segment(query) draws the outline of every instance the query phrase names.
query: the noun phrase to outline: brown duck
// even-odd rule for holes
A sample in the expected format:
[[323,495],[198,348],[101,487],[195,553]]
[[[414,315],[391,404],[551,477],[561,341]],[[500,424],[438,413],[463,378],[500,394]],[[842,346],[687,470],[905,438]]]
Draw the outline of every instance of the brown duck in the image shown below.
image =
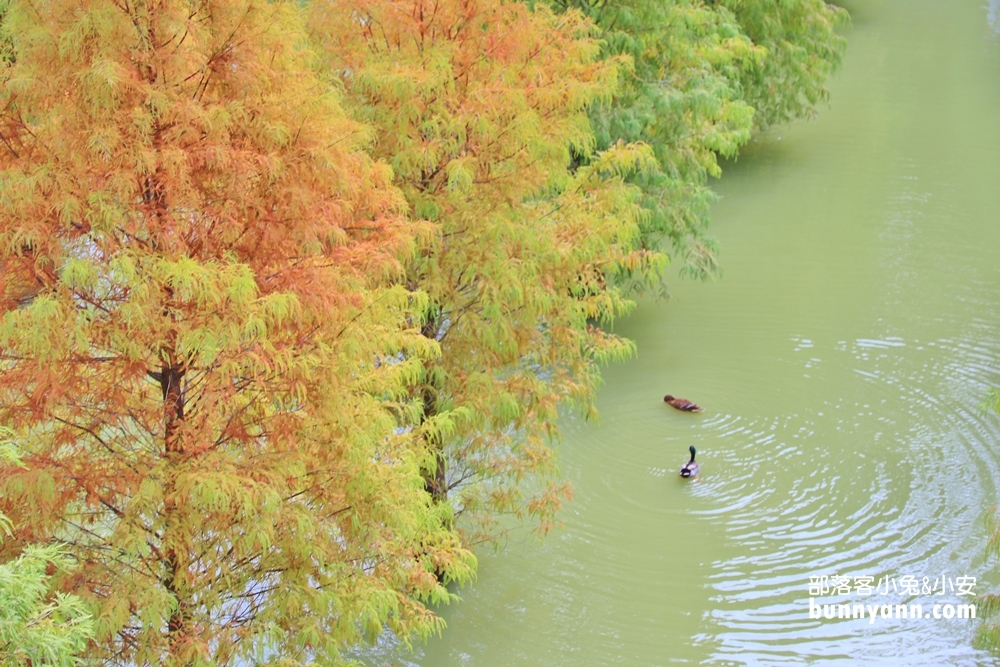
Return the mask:
[[695,403],[686,399],[672,396],[668,394],[669,395],[664,396],[664,402],[679,410],[687,412],[701,412],[704,410]]

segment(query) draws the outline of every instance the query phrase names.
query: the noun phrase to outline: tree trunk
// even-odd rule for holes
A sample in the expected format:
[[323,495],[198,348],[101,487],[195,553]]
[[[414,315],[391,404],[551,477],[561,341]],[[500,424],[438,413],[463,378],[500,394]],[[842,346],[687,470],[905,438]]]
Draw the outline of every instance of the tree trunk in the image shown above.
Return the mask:
[[[447,502],[447,495],[446,464],[442,439],[438,433],[426,435],[427,448],[434,453],[434,469],[425,469],[423,473],[425,484],[425,488],[435,502]],[[423,391],[424,415],[423,420],[425,421],[436,414],[437,408],[436,389],[432,387],[425,387]]]
[[[444,454],[444,444],[440,434],[426,434],[426,443],[429,451],[433,453],[434,461],[434,469],[426,469],[422,472],[425,483],[425,488],[435,502],[446,502],[447,498],[446,462]],[[429,380],[422,389],[423,409],[422,424],[437,414],[438,406],[438,387]],[[439,328],[437,318],[432,313],[427,319],[421,330],[422,335],[436,341]],[[434,377],[427,373],[429,378]]]
[[[164,454],[168,464],[168,471],[164,486],[164,502],[163,506],[164,526],[162,540],[166,547],[164,551],[162,584],[174,600],[175,605],[169,617],[167,627],[167,643],[172,666],[192,664],[191,612],[187,577],[191,550],[184,535],[183,501],[177,498],[175,481],[180,469],[185,451],[184,436],[181,429],[185,418],[185,398],[182,384],[186,369],[177,352],[177,331],[172,329],[168,335],[167,343],[160,353],[161,366],[159,372],[153,375],[159,379],[163,398]],[[166,291],[168,304],[173,300],[173,290],[168,287]]]

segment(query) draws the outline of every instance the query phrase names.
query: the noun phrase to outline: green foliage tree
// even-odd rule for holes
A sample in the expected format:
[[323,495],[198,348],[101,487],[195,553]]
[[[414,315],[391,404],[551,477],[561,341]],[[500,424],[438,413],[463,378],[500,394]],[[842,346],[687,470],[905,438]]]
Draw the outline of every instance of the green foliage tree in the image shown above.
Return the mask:
[[846,10],[821,0],[720,0],[719,4],[731,11],[742,31],[757,46],[765,50],[765,57],[750,62],[739,74],[743,100],[753,107],[755,123],[759,129],[815,113],[815,105],[828,98],[827,79],[840,64],[847,41],[835,31],[849,19]]
[[[996,620],[1000,612],[1000,594],[986,594],[977,598],[976,606],[978,617],[982,620],[977,632],[976,641],[979,646],[995,654],[1000,654],[1000,624]],[[989,517],[992,533],[987,544],[987,554],[995,558],[1000,556],[1000,515],[994,513]]]
[[993,412],[1000,413],[1000,389],[991,389],[989,393],[986,405],[989,410],[990,408]]
[[[533,517],[546,529],[568,488],[552,478],[554,456],[549,446],[559,405],[571,403],[591,411],[600,362],[630,354],[631,344],[600,330],[593,322],[619,316],[631,307],[615,286],[614,276],[627,269],[647,277],[655,275],[661,258],[635,248],[644,214],[624,176],[653,166],[647,147],[614,145],[573,174],[570,170],[572,147],[589,152],[594,144],[585,109],[615,86],[617,61],[597,61],[599,49],[587,21],[577,13],[557,15],[546,8],[493,0],[472,3],[461,0],[328,0],[312,3],[314,41],[324,44],[331,70],[343,81],[351,110],[376,132],[375,155],[388,162],[415,215],[432,222],[437,232],[407,265],[406,286],[430,297],[421,325],[424,337],[441,345],[442,357],[425,361],[423,378],[412,397],[424,416],[420,428],[433,461],[426,471],[427,489],[439,502],[449,498],[472,542],[496,537],[496,517],[506,514]],[[354,21],[341,19],[353,11]]]
[[[826,94],[824,86],[828,75],[838,63],[845,42],[833,30],[845,13],[817,0],[739,0],[712,2],[697,0],[594,2],[587,0],[551,0],[551,5],[560,11],[581,10],[599,27],[605,58],[627,57],[632,66],[623,75],[617,93],[608,103],[593,107],[591,114],[599,151],[619,141],[643,142],[651,146],[657,159],[657,168],[631,178],[643,190],[643,205],[650,213],[642,229],[642,247],[659,250],[665,240],[687,274],[704,278],[718,272],[717,246],[707,232],[709,205],[714,196],[706,184],[709,176],[720,176],[718,156],[733,158],[755,129],[803,115]],[[584,162],[589,158],[582,153],[577,159]]]
[[396,285],[418,227],[408,223],[388,169],[365,154],[366,129],[344,115],[335,90],[317,74],[299,3],[261,0],[51,0],[8,0],[0,22],[0,377],[0,422],[12,427],[26,468],[0,463],[0,509],[13,520],[13,537],[0,547],[0,563],[35,557],[26,544],[60,541],[80,566],[73,575],[54,577],[58,589],[79,594],[95,611],[94,658],[111,664],[219,665],[338,660],[339,650],[390,628],[403,638],[435,632],[441,623],[423,604],[452,598],[436,577],[467,579],[474,562],[423,490],[422,443],[408,427],[420,418],[406,399],[408,389],[441,350],[411,324],[426,310],[426,298]]
[[[706,231],[711,193],[707,186],[708,175],[720,175],[716,155],[734,156],[740,146],[749,139],[753,125],[753,109],[740,98],[740,72],[765,55],[744,36],[731,12],[698,2],[633,0],[611,3],[582,0],[555,0],[552,5],[561,11],[581,10],[600,28],[605,58],[626,58],[631,66],[623,71],[617,93],[603,104],[594,106],[590,112],[599,151],[620,141],[643,142],[651,146],[657,159],[656,168],[632,179],[643,191],[643,206],[650,212],[642,227],[641,245],[658,250],[665,239],[690,274],[705,277],[717,271],[716,247]],[[576,158],[585,163],[590,157],[584,153]]]

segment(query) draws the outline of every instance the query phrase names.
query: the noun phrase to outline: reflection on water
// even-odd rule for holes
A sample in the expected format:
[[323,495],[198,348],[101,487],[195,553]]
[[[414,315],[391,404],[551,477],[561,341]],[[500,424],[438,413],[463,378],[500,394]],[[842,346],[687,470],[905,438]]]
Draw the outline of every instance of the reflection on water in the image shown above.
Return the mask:
[[[810,619],[808,589],[811,575],[978,577],[978,593],[1000,590],[1000,580],[984,557],[983,511],[998,501],[1000,419],[979,409],[988,387],[1000,385],[1000,223],[1000,122],[999,1],[871,0],[849,6],[854,16],[847,62],[833,87],[832,106],[811,123],[782,128],[752,145],[717,186],[723,198],[713,213],[726,273],[718,283],[672,282],[672,303],[644,303],[618,330],[638,342],[639,360],[608,369],[599,425],[567,419],[561,451],[562,469],[575,485],[576,499],[564,513],[565,527],[544,541],[514,540],[501,555],[483,555],[479,582],[461,592],[464,602],[442,611],[449,625],[443,636],[409,654],[387,645],[367,657],[372,664],[501,666],[722,664],[745,665],[862,664],[989,665],[994,660],[973,647],[975,625],[964,620]],[[662,405],[667,392],[689,397],[707,408],[701,415],[682,414]],[[698,450],[703,477],[692,484],[676,477],[692,443]],[[889,594],[877,603],[961,602],[953,592],[942,596]]]

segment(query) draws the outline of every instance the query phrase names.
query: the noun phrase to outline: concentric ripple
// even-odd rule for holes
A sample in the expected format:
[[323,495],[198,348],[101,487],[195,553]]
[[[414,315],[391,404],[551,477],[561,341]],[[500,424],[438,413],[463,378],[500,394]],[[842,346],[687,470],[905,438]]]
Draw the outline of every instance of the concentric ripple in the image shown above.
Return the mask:
[[[876,578],[970,576],[987,581],[977,520],[995,498],[998,472],[996,419],[975,408],[995,378],[1000,349],[971,341],[939,340],[925,346],[936,351],[934,363],[889,355],[872,359],[868,350],[902,347],[899,341],[888,347],[861,338],[848,347],[844,365],[855,365],[873,397],[867,404],[840,402],[824,409],[828,417],[816,427],[813,419],[800,445],[777,452],[780,473],[796,478],[781,493],[757,493],[754,503],[740,504],[749,483],[768,462],[757,449],[746,453],[738,466],[745,474],[728,473],[714,491],[716,501],[727,510],[720,516],[733,540],[744,545],[743,555],[713,563],[712,586],[718,608],[710,614],[715,636],[713,658],[744,664],[800,664],[824,660],[883,662],[892,658],[951,664],[981,664],[986,658],[969,649],[955,650],[955,634],[968,641],[970,629],[968,621],[859,619],[815,620],[808,617],[810,576],[824,575],[872,575]],[[749,442],[767,439],[793,443],[798,433],[771,424],[748,424],[739,432]],[[831,448],[830,430],[878,435],[878,446]],[[878,596],[877,604],[921,603],[929,610],[937,602],[963,602],[954,596]],[[904,411],[904,419],[888,419],[867,408],[872,405],[896,405]],[[857,596],[818,598],[819,602],[873,602]],[[721,421],[712,425],[731,436],[731,423]],[[756,488],[772,486],[763,479]]]
[[[441,610],[449,626],[443,635],[411,653],[388,644],[362,657],[373,665],[410,663],[431,667],[566,667],[670,665],[1000,665],[975,643],[978,624],[965,619],[812,618],[809,603],[955,604],[972,599],[952,591],[839,596],[810,594],[811,577],[977,578],[976,593],[1000,592],[998,568],[985,554],[986,516],[1000,500],[1000,418],[981,409],[989,388],[1000,386],[1000,142],[1000,36],[996,31],[996,2],[847,1],[854,15],[845,65],[816,121],[773,129],[725,168],[712,225],[723,247],[721,280],[704,284],[671,279],[671,303],[644,303],[616,329],[637,342],[639,359],[606,370],[598,425],[567,416],[559,454],[577,495],[562,515],[564,526],[541,543],[528,536],[511,539],[498,554],[481,554],[479,581],[461,592],[463,602]],[[706,407],[704,414],[681,414],[662,403],[664,393],[684,396]],[[703,471],[697,482],[676,475],[693,444]]]

